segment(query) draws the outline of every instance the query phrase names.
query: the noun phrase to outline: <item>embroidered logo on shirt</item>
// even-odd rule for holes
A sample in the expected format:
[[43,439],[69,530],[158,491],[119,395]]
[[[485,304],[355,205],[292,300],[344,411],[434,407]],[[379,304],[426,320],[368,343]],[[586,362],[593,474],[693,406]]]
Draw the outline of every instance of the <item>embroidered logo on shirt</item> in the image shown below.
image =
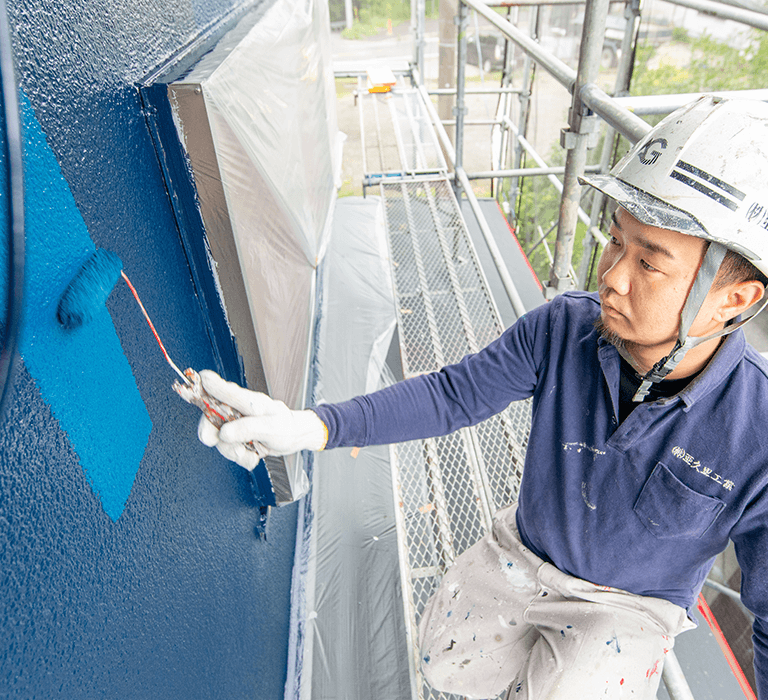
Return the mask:
[[705,476],[722,485],[725,490],[730,491],[735,487],[734,482],[728,479],[724,479],[710,468],[704,466],[683,448],[679,446],[676,446],[671,449],[672,455],[685,462],[690,467]]

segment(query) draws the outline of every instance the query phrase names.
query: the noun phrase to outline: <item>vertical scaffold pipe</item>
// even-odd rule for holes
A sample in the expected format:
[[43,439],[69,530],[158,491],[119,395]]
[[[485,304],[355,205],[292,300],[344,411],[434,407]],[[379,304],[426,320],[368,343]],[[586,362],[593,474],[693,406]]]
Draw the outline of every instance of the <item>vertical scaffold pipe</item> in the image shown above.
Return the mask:
[[[468,22],[468,9],[463,1],[459,0],[457,20],[457,70],[456,93],[456,104],[454,108],[455,126],[455,170],[463,169],[464,123],[464,118],[467,111],[465,103],[465,81],[467,49],[467,38],[466,33]],[[461,188],[457,178],[454,182],[454,189],[457,199],[461,202]]]
[[[455,18],[458,12],[458,0],[440,0],[439,5],[439,64],[438,87],[442,89],[450,89],[455,87],[456,69],[456,40],[457,34],[455,22]],[[438,113],[441,120],[451,120],[455,103],[454,94],[445,94],[438,97]],[[455,144],[453,126],[448,126],[446,130],[451,140]],[[421,76],[425,74],[420,71]]]
[[[624,14],[626,22],[621,50],[621,54],[614,86],[614,96],[622,96],[628,94],[631,76],[631,65],[634,55],[632,50],[639,26],[640,10],[640,0],[631,0],[626,5]],[[597,243],[593,235],[589,235],[585,237],[577,284],[579,289],[586,289],[592,261]],[[606,124],[604,133],[603,148],[601,155],[600,172],[605,174],[610,169],[616,135],[616,130]],[[593,194],[592,206],[590,216],[590,230],[599,223],[599,219],[606,197],[596,189]]]
[[581,88],[596,80],[599,69],[607,16],[609,8],[609,0],[587,0],[580,50],[576,82],[573,93],[572,105],[569,115],[569,127],[561,133],[562,144],[567,151],[554,260],[546,292],[548,299],[575,286],[569,275],[577,223],[581,188],[577,178],[583,174],[586,163],[588,142],[596,126],[596,119],[581,101]]
[[676,655],[671,649],[670,651],[664,658],[664,664],[662,674],[662,678],[669,695],[672,700],[695,700]]
[[415,38],[414,45],[414,61],[419,75],[424,76],[424,60],[426,40],[425,37],[425,26],[426,0],[417,0],[412,5],[412,11],[414,15],[412,19],[412,25],[415,31],[413,33]]
[[[529,54],[525,54],[522,83],[522,87],[519,99],[520,104],[518,128],[517,134],[527,138],[527,129],[530,111],[533,80],[535,73],[535,63]],[[540,6],[530,7],[530,16],[529,33],[534,40],[538,41],[539,33]],[[523,148],[519,140],[515,138],[513,165],[513,169],[518,169],[522,166]],[[518,197],[519,179],[514,177],[510,183],[510,206],[514,212]],[[519,223],[515,222],[515,227],[519,228]]]

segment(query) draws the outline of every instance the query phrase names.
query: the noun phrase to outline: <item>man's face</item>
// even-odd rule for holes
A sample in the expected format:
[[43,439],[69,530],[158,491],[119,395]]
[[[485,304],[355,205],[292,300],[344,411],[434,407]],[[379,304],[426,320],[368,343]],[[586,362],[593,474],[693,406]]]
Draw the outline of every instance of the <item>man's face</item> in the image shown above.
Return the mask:
[[[601,303],[601,319],[605,329],[623,339],[629,348],[633,345],[649,349],[658,349],[659,357],[664,356],[677,337],[681,311],[705,252],[705,242],[699,238],[643,224],[622,208],[615,213],[608,244],[605,248],[598,264],[598,287]],[[697,323],[693,324],[690,335],[699,335]]]

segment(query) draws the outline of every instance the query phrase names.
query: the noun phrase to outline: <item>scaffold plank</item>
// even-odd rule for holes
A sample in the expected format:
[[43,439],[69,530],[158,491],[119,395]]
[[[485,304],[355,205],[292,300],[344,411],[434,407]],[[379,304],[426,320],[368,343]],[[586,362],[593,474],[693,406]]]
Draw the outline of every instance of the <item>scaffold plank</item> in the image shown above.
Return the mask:
[[[477,426],[438,438],[393,445],[391,453],[406,626],[408,631],[414,700],[445,700],[456,697],[432,690],[420,676],[417,627],[426,602],[452,560],[488,532],[494,512],[517,497],[530,424],[530,401],[513,403],[502,413]],[[432,180],[402,179],[381,184],[395,293],[403,376],[410,377],[460,361],[467,353],[476,352],[501,334],[503,326],[447,177]],[[400,153],[407,151],[400,140]]]

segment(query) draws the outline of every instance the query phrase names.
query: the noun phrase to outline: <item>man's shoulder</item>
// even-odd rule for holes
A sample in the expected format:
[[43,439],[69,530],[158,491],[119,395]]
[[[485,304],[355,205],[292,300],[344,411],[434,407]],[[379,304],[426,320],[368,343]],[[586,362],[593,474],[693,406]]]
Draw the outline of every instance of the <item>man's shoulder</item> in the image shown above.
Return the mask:
[[565,304],[583,306],[587,308],[594,309],[600,306],[599,296],[597,292],[580,291],[575,290],[563,292],[554,298],[553,302],[558,301]]
[[549,304],[552,314],[565,320],[569,324],[585,324],[591,326],[600,311],[599,295],[595,292],[575,291],[569,291],[556,296]]
[[558,295],[551,300],[548,305],[554,309],[562,310],[570,315],[583,316],[592,318],[600,311],[600,303],[599,296],[596,292],[576,291],[567,291]]
[[768,390],[768,362],[767,353],[764,354],[759,352],[751,345],[748,342],[746,345],[743,363],[747,371],[754,373],[758,381],[765,383],[766,390]]
[[733,347],[738,349],[738,345],[742,344],[742,349],[738,356],[731,359],[732,364],[729,369],[726,364],[719,368],[721,380],[715,383],[720,387],[718,401],[734,406],[739,405],[747,408],[752,417],[761,416],[768,422],[768,360],[752,346],[743,339],[734,338]]
[[516,324],[508,330],[510,337],[515,337],[515,326],[532,337],[545,337],[549,350],[560,343],[576,343],[580,339],[595,334],[594,323],[600,312],[599,296],[595,293],[576,291],[568,291],[555,296],[552,300],[527,312],[520,320],[520,325]]
[[571,290],[562,293],[554,298],[567,300],[575,302],[578,300],[589,300],[594,304],[599,305],[599,294],[595,292],[575,290]]

